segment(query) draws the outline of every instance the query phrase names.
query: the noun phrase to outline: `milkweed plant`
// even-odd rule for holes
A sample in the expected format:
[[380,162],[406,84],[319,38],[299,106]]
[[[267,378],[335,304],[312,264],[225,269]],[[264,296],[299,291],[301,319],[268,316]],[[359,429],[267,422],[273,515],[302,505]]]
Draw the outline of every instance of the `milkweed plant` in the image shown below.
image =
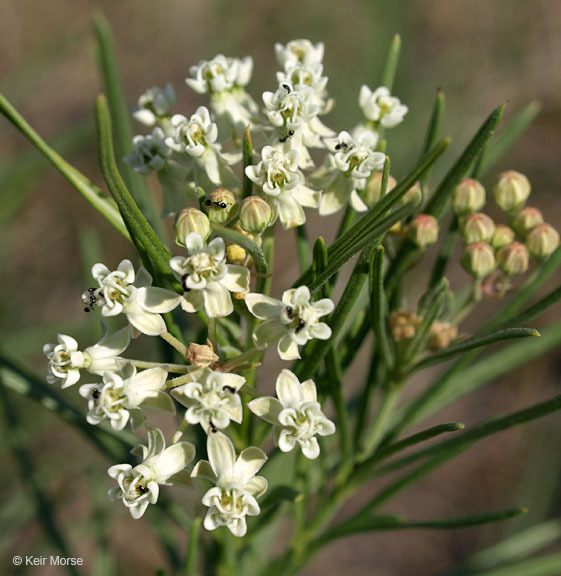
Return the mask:
[[[48,384],[31,396],[48,399],[83,430],[85,425],[108,458],[108,497],[136,520],[151,522],[151,509],[162,506],[171,523],[180,523],[188,535],[183,573],[295,575],[324,546],[355,533],[412,528],[455,528],[503,520],[525,512],[523,507],[444,519],[392,516],[391,501],[403,490],[487,436],[561,409],[561,397],[465,429],[459,421],[422,428],[422,421],[468,393],[560,344],[561,325],[550,327],[541,335],[526,324],[561,297],[559,289],[535,301],[534,296],[560,263],[559,233],[538,208],[530,205],[531,182],[516,169],[493,174],[493,165],[538,113],[535,102],[524,109],[492,140],[505,106],[495,108],[436,185],[428,177],[450,143],[439,136],[446,100],[438,91],[425,136],[418,136],[420,157],[395,170],[407,175],[396,181],[386,151],[396,125],[407,124],[408,106],[392,88],[400,49],[399,36],[391,44],[380,82],[368,79],[355,96],[358,125],[332,126],[323,44],[301,39],[273,45],[279,70],[270,79],[271,90],[254,97],[250,93],[253,59],[219,55],[190,66],[184,88],[205,97],[204,106],[177,111],[174,86],[152,87],[139,96],[131,115],[140,134],[131,138],[108,29],[98,21],[98,50],[108,98],[99,95],[95,107],[100,166],[109,196],[56,154],[2,96],[0,109],[137,251],[133,260],[114,253],[94,266],[81,298],[89,320],[105,325],[103,339],[86,344],[65,333],[44,347]],[[276,248],[293,250],[301,272],[279,287],[273,255]],[[340,213],[338,230],[331,244],[305,227],[312,211],[322,217]],[[463,324],[490,298],[496,311],[472,334]],[[197,503],[189,514],[163,485],[190,488]],[[360,508],[345,505],[353,495],[379,478],[386,478]],[[425,368],[448,362],[421,393],[411,384]],[[151,342],[157,362],[128,353],[129,344],[138,338]],[[370,367],[365,377],[348,376],[349,368],[363,348]],[[465,272],[453,290],[445,277],[449,264],[458,258]],[[69,410],[55,388],[78,393],[82,411]],[[265,355],[278,356],[279,373],[259,369]],[[174,430],[154,424],[156,411],[169,414]],[[145,179],[150,174],[161,190],[161,210]],[[281,526],[291,531],[281,547],[272,543]],[[501,210],[500,223],[486,213],[492,202]],[[494,343],[523,338],[528,340],[495,348]],[[408,287],[423,286],[418,299]],[[329,237],[334,218],[324,226]]]

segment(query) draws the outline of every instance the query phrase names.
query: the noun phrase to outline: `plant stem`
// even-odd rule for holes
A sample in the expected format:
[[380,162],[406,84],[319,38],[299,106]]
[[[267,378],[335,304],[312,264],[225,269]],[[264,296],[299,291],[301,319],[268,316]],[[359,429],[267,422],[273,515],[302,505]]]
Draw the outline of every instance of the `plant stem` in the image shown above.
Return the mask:
[[181,342],[176,338],[168,332],[165,332],[159,336],[174,348],[177,350],[182,357],[185,357],[187,352],[187,347]]
[[175,364],[169,363],[165,363],[146,361],[131,359],[126,358],[125,361],[132,363],[135,367],[143,369],[148,369],[158,367],[166,368],[169,372],[174,373],[185,374],[190,368],[186,365]]

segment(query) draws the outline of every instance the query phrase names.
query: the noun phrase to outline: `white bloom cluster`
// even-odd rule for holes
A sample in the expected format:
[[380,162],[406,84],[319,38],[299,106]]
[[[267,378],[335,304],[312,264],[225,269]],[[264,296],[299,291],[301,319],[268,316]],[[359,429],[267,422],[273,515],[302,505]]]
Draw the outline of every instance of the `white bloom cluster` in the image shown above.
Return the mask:
[[[171,114],[177,98],[170,83],[144,91],[132,113],[152,133],[134,136],[130,153],[123,160],[137,174],[155,173],[162,190],[162,216],[177,215],[174,225],[175,240],[184,252],[169,257],[169,262],[143,260],[158,284],[169,281],[181,294],[172,291],[169,284],[153,285],[152,275],[142,266],[136,271],[131,261],[123,259],[114,271],[100,263],[93,265],[92,276],[97,284],[81,295],[87,312],[99,308],[103,317],[126,317],[126,324],[81,351],[76,339],[59,333],[57,344],[44,345],[49,365],[48,382],[60,382],[62,389],[76,384],[85,373],[98,377],[79,387],[79,394],[87,400],[87,421],[92,425],[107,424],[114,430],[145,428],[148,444],[137,447],[133,453],[143,459],[138,465],[118,464],[108,469],[116,484],[109,492],[110,499],[123,501],[133,518],[141,518],[149,504],[157,502],[161,485],[175,484],[192,487],[192,478],[206,479],[214,485],[201,496],[207,510],[203,526],[209,530],[226,527],[237,537],[247,532],[246,518],[261,513],[257,499],[268,489],[265,478],[256,475],[268,459],[261,447],[251,446],[271,425],[274,440],[282,453],[298,448],[308,460],[320,456],[319,437],[333,435],[336,425],[321,411],[316,385],[311,378],[301,383],[296,374],[284,368],[276,378],[276,398],[259,392],[259,383],[248,375],[262,360],[266,348],[274,346],[283,361],[300,360],[301,348],[311,340],[327,341],[333,335],[328,318],[335,304],[328,298],[315,299],[305,284],[285,291],[280,300],[270,296],[264,263],[268,238],[277,219],[285,230],[305,225],[306,209],[318,209],[320,215],[332,214],[349,204],[356,212],[367,210],[361,195],[375,172],[383,168],[386,157],[378,149],[378,131],[400,124],[408,109],[383,86],[372,92],[366,85],[361,88],[359,104],[366,120],[353,131],[336,133],[322,124],[333,103],[327,92],[328,78],[324,74],[324,44],[296,40],[274,46],[280,70],[276,73],[277,88],[263,93],[261,110],[246,90],[254,70],[251,57],[238,58],[219,55],[189,68],[190,77],[184,81],[195,93],[207,95],[207,102],[188,114]],[[132,336],[159,336],[176,350],[179,365],[124,357]],[[174,415],[178,404],[184,412],[167,447],[163,431],[146,421],[151,409]],[[209,330],[191,342],[183,342],[184,313],[197,314]],[[206,435],[207,460],[196,459],[194,445],[181,439],[199,425]],[[315,148],[325,163],[318,169],[309,149]],[[255,427],[241,420],[254,417]],[[256,288],[249,286],[255,269]],[[239,456],[229,435],[239,445]]]

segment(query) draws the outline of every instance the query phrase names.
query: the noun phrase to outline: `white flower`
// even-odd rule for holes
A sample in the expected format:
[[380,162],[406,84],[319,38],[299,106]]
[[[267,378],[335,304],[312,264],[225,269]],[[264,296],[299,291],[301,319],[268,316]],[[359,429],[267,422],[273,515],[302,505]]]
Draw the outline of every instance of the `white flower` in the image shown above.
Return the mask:
[[185,414],[185,420],[190,424],[200,424],[207,432],[216,428],[222,429],[227,427],[231,420],[241,424],[242,418],[242,405],[238,391],[245,382],[245,378],[235,374],[217,372],[205,367],[205,369],[191,372],[192,381],[173,389],[171,393],[176,400],[188,408]]
[[368,130],[362,130],[353,137],[347,131],[340,132],[334,145],[334,154],[328,157],[329,166],[323,184],[324,188],[319,207],[319,213],[324,216],[336,212],[344,206],[349,199],[352,207],[359,212],[367,211],[367,206],[359,196],[358,191],[364,189],[372,172],[383,169],[386,154],[374,151],[377,141],[377,135]]
[[109,420],[113,429],[122,430],[130,420],[135,431],[145,420],[143,408],[153,409],[169,413],[175,413],[175,406],[169,395],[162,391],[167,378],[167,371],[161,368],[153,368],[137,373],[133,365],[126,362],[120,373],[112,372],[103,372],[102,383],[82,385],[79,390],[80,395],[88,401],[88,413],[86,419],[91,425],[96,425],[105,420]]
[[237,459],[234,447],[229,438],[220,432],[208,434],[207,443],[207,450],[209,461],[202,460],[198,462],[193,471],[192,476],[205,478],[216,485],[208,490],[202,498],[202,503],[209,508],[204,520],[204,527],[208,530],[213,530],[220,526],[226,526],[237,537],[245,536],[247,529],[245,516],[256,516],[261,512],[256,499],[267,490],[267,482],[265,478],[256,475],[267,459],[267,455],[258,447],[249,447],[243,450]]
[[274,426],[275,439],[281,451],[289,453],[298,443],[305,458],[314,459],[319,456],[320,448],[316,435],[325,436],[332,435],[335,431],[335,425],[323,413],[317,399],[317,393],[315,383],[311,380],[300,383],[297,377],[289,370],[283,368],[276,381],[276,391],[278,399],[273,397],[261,397],[253,400],[248,404],[248,408],[257,415]]
[[133,109],[133,117],[141,123],[147,126],[153,126],[160,120],[169,116],[171,109],[176,104],[176,96],[173,86],[168,81],[163,89],[158,87],[153,87],[147,90],[139,97],[137,107]]
[[186,83],[194,90],[200,94],[210,92],[210,106],[214,115],[221,134],[230,136],[227,132],[233,130],[240,135],[259,110],[256,105],[244,88],[250,81],[253,69],[253,61],[251,57],[237,58],[228,58],[220,54],[210,61],[202,61],[196,66],[190,68],[191,78],[186,79]]
[[277,79],[279,85],[286,84],[297,89],[308,87],[312,88],[314,93],[313,102],[319,108],[319,114],[325,114],[333,107],[333,100],[328,100],[326,88],[328,78],[323,75],[323,67],[321,63],[305,65],[298,62],[288,61],[285,66],[285,70],[277,72]]
[[211,120],[209,110],[205,107],[199,107],[195,113],[188,119],[182,115],[174,115],[171,120],[174,132],[172,137],[166,137],[165,142],[168,147],[175,151],[189,154],[194,160],[196,170],[194,176],[196,184],[206,189],[218,186],[232,188],[238,185],[238,181],[228,165],[239,161],[239,155],[225,155],[220,153],[221,146],[216,143],[218,135],[217,125]]
[[46,378],[49,383],[61,382],[61,388],[67,388],[78,382],[80,378],[80,370],[84,369],[90,373],[101,375],[106,371],[115,371],[119,369],[116,362],[121,354],[129,345],[131,334],[130,327],[128,326],[110,335],[106,333],[98,343],[80,352],[76,339],[62,334],[57,335],[58,345],[47,344],[42,348],[49,361],[49,372]]
[[108,497],[114,501],[121,500],[128,509],[134,519],[141,518],[149,504],[156,504],[159,493],[159,485],[182,485],[186,487],[192,487],[192,482],[185,468],[195,457],[195,448],[193,444],[186,442],[178,442],[166,448],[165,439],[160,429],[147,425],[148,435],[148,446],[138,446],[133,453],[141,452],[144,461],[133,468],[130,464],[120,464],[112,466],[107,470],[110,477],[117,480],[117,485],[108,491]]
[[170,266],[177,278],[181,281],[185,291],[182,307],[186,312],[196,312],[204,306],[206,312],[209,317],[224,317],[232,313],[233,305],[230,292],[246,292],[249,288],[249,270],[245,267],[226,263],[225,244],[223,238],[216,238],[207,245],[199,235],[193,232],[186,236],[185,245],[189,255],[185,257],[178,256],[170,259]]
[[283,292],[282,301],[257,293],[250,293],[245,296],[245,302],[250,312],[259,319],[264,321],[256,327],[253,333],[253,340],[258,348],[264,348],[278,342],[278,354],[284,360],[291,360],[300,358],[298,347],[304,345],[311,339],[318,339],[325,340],[330,338],[331,330],[327,324],[319,321],[320,318],[332,312],[334,305],[330,299],[322,299],[315,302],[310,302],[310,291],[305,285],[295,289],[291,289]]
[[290,40],[285,46],[277,42],[274,47],[277,60],[281,66],[286,67],[290,63],[297,63],[307,65],[317,64],[322,62],[324,53],[324,44],[320,42],[314,45],[307,39]]
[[313,168],[314,164],[307,148],[312,147],[324,148],[320,136],[332,136],[332,131],[326,128],[317,117],[320,110],[319,106],[314,103],[315,95],[313,88],[306,86],[295,87],[287,83],[282,83],[276,92],[264,92],[262,96],[265,107],[266,114],[270,122],[276,129],[276,138],[275,147],[285,151],[294,150],[298,151],[299,168]]
[[152,279],[149,273],[142,267],[135,273],[132,263],[128,260],[123,260],[119,265],[116,271],[111,271],[104,265],[100,263],[96,264],[92,267],[92,276],[98,282],[99,288],[89,288],[82,296],[82,300],[86,306],[85,310],[89,311],[94,307],[101,306],[101,312],[103,316],[116,316],[122,313],[125,314],[130,324],[140,332],[149,335],[158,335],[167,331],[166,326],[161,314],[173,310],[180,302],[182,297],[174,292],[162,288],[150,286]]
[[172,151],[165,143],[165,134],[161,128],[155,127],[151,135],[138,135],[133,138],[133,148],[130,154],[124,157],[124,162],[130,166],[133,170],[142,174],[147,174],[153,171],[159,171],[165,168]]
[[380,87],[373,91],[368,86],[362,85],[359,96],[359,104],[366,118],[371,121],[376,123],[380,123],[383,127],[390,128],[395,126],[402,122],[405,115],[408,111],[408,107],[401,104],[400,100],[396,97],[391,96],[389,89],[385,87]]
[[246,167],[245,172],[247,177],[262,188],[264,196],[276,215],[278,215],[284,228],[286,229],[301,225],[307,220],[302,206],[311,207],[317,207],[320,194],[304,185],[305,180],[303,174],[298,168],[298,153],[294,150],[284,153],[266,145],[261,152],[262,160],[256,165]]

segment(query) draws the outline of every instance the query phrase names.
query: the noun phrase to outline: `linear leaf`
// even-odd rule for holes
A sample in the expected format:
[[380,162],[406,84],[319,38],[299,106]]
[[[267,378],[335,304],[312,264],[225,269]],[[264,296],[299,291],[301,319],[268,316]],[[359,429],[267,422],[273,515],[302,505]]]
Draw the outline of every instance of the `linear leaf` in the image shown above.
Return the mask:
[[253,151],[252,140],[250,131],[250,127],[248,124],[244,132],[242,148],[243,156],[243,165],[244,169],[243,174],[243,194],[244,198],[252,195],[253,191],[253,181],[245,174],[245,168],[253,164]]
[[401,47],[401,39],[399,34],[396,34],[393,38],[387,55],[380,85],[388,88],[391,93],[397,69]]
[[0,94],[0,111],[59,171],[81,195],[125,237],[130,239],[127,229],[117,209],[110,199],[105,196],[98,187],[93,184],[80,172],[67,162],[44,141],[23,118],[4,96]]

